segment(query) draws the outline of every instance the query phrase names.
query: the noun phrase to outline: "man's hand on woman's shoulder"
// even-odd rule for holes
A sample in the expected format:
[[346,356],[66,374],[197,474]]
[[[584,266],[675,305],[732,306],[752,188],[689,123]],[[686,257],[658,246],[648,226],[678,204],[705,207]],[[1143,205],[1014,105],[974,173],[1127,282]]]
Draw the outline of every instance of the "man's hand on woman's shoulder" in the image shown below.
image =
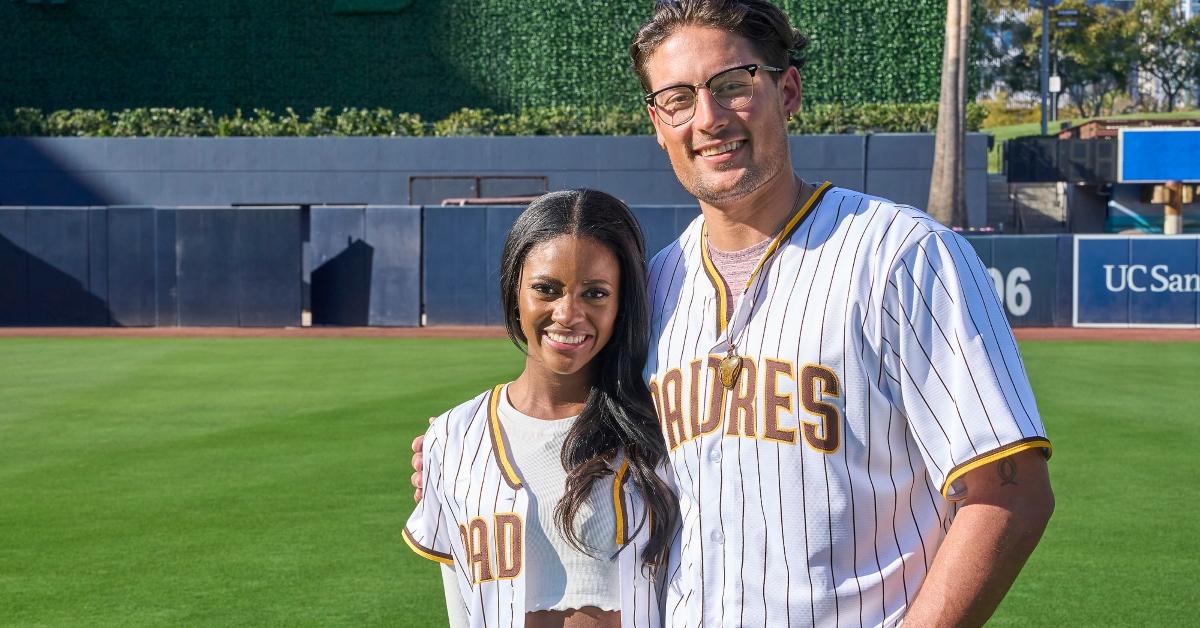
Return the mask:
[[[422,475],[423,465],[423,451],[424,433],[414,438],[412,442],[411,447],[413,454],[411,460],[413,472],[410,478],[410,482],[414,488],[414,500],[420,502],[423,497],[423,479]],[[429,423],[431,424],[435,421],[436,417],[429,417]]]

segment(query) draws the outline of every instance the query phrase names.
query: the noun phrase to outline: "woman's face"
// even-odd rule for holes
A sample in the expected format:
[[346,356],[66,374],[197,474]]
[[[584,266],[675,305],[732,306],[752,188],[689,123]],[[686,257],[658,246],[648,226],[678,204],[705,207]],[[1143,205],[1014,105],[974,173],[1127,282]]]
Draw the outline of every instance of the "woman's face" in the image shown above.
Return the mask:
[[608,248],[591,238],[563,235],[534,246],[527,255],[522,268],[517,298],[521,329],[528,343],[528,363],[537,363],[550,372],[561,375],[575,374],[589,364],[611,338],[619,302],[620,266],[616,257]]

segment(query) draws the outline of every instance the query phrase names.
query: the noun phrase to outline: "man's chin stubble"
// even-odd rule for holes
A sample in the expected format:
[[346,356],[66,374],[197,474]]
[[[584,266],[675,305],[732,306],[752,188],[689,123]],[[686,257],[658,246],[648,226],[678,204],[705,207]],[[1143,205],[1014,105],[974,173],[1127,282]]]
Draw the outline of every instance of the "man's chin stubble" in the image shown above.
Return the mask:
[[697,177],[684,187],[700,201],[711,204],[740,200],[757,190],[771,179],[767,174],[755,169],[748,171],[733,184],[730,188],[721,190],[714,189],[705,185],[702,177]]

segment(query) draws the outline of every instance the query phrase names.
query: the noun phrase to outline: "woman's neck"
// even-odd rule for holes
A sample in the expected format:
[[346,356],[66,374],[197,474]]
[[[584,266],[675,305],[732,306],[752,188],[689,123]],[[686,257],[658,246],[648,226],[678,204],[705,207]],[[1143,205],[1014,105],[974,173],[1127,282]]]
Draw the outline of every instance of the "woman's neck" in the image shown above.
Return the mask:
[[517,411],[529,416],[549,420],[566,418],[579,415],[585,404],[593,382],[592,369],[586,367],[575,373],[566,375],[550,372],[537,363],[527,360],[526,367],[519,377],[508,386],[507,392],[509,401]]

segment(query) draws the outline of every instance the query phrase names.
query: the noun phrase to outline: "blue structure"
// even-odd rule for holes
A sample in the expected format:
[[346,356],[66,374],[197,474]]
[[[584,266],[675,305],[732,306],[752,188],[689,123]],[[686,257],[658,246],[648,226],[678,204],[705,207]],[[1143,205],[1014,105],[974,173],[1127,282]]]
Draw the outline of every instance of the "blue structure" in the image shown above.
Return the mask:
[[1074,325],[1093,327],[1200,327],[1200,236],[1077,236],[1074,246]]
[[1120,183],[1163,183],[1169,181],[1200,182],[1200,128],[1163,128],[1131,129],[1127,128],[1119,130],[1117,178]]

